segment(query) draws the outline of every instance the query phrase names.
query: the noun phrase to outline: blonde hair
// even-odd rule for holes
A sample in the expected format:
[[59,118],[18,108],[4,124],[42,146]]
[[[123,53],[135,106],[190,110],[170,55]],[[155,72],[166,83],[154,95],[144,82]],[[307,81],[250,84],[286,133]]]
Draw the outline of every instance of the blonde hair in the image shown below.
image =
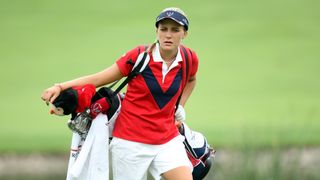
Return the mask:
[[149,53],[153,53],[152,52],[156,45],[158,41],[157,38],[147,49],[146,51]]

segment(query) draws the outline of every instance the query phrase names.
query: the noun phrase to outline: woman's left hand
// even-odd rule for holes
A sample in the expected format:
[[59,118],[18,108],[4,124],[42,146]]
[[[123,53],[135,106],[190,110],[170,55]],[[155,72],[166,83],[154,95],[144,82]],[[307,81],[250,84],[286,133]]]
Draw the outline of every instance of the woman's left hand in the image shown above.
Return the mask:
[[57,84],[53,86],[48,88],[49,89],[44,90],[44,91],[41,96],[41,99],[46,102],[47,105],[49,105],[49,101],[51,104],[59,95],[62,90],[61,85]]

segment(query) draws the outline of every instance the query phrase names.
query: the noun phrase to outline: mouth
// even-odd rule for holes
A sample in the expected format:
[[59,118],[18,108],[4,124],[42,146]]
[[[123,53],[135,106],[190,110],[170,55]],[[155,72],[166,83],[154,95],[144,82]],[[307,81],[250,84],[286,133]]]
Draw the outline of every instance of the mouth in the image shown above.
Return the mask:
[[55,111],[52,109],[50,109],[49,113],[51,114],[55,114]]
[[171,41],[164,41],[164,44],[167,45],[172,45],[174,43]]

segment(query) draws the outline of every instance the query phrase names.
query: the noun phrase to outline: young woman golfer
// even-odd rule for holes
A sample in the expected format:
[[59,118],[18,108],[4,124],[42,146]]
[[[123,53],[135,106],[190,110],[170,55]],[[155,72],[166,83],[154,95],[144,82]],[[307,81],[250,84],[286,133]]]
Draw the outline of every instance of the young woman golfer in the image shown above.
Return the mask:
[[[114,137],[110,145],[112,157],[113,171],[113,180],[141,180],[146,179],[148,170],[155,179],[180,180],[192,180],[192,166],[187,156],[183,142],[183,138],[179,133],[175,124],[175,120],[184,120],[185,114],[183,107],[195,86],[196,80],[196,74],[198,67],[198,59],[196,53],[181,44],[182,40],[186,38],[189,26],[188,20],[184,12],[178,8],[166,8],[160,13],[155,22],[157,42],[147,47],[147,49],[150,60],[143,72],[129,82],[124,100],[123,99],[121,111],[115,125],[113,133]],[[145,51],[144,46],[139,46],[131,50],[121,57],[111,66],[100,72],[55,85],[45,90],[40,98],[47,102],[52,102],[58,96],[61,91],[74,86],[78,86],[86,84],[92,84],[98,87],[105,85],[120,79],[130,73],[133,65],[127,61],[135,62],[139,54]]]

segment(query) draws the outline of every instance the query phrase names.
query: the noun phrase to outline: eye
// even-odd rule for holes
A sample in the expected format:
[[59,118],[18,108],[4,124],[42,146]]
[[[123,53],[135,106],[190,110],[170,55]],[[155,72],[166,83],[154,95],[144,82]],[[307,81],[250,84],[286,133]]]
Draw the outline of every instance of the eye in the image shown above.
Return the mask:
[[59,107],[57,108],[56,109],[56,114],[59,115],[63,115],[64,111],[63,108]]
[[180,32],[180,29],[178,28],[172,28],[172,31],[175,32]]
[[160,29],[160,31],[166,31],[168,29],[163,27],[158,29]]

